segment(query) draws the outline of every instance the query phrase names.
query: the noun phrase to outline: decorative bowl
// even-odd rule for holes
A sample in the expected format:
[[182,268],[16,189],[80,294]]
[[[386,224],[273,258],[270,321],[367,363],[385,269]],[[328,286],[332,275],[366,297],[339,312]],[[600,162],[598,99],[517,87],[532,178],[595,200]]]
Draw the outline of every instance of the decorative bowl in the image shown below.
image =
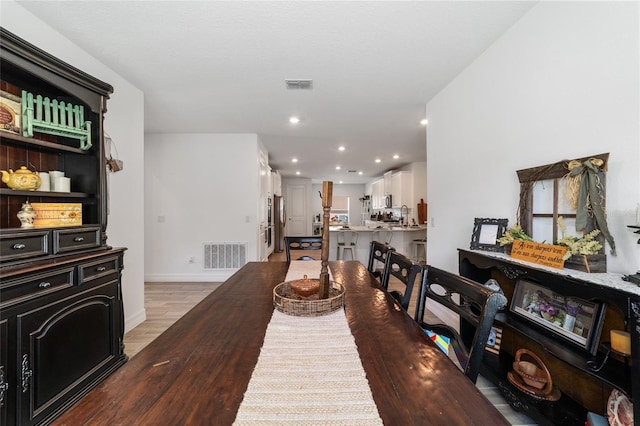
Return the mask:
[[290,282],[291,289],[297,294],[303,297],[308,297],[315,294],[319,291],[320,281],[319,279],[309,279],[306,274],[302,279],[295,280]]

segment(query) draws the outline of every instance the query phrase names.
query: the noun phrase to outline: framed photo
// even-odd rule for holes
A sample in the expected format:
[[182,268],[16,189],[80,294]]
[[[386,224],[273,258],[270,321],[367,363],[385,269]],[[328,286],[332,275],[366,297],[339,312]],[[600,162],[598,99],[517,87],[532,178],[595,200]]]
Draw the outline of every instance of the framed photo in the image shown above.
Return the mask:
[[20,97],[4,91],[0,90],[0,131],[4,131],[17,134],[21,134],[21,99]]
[[508,219],[479,218],[475,218],[473,231],[471,239],[470,248],[487,251],[502,252],[505,250],[497,241],[504,233],[507,228],[508,223]]
[[601,330],[605,307],[604,303],[591,302],[574,296],[565,296],[532,281],[521,279],[516,282],[514,294],[511,301],[510,310],[514,313],[532,323],[549,331],[568,342],[595,355]]

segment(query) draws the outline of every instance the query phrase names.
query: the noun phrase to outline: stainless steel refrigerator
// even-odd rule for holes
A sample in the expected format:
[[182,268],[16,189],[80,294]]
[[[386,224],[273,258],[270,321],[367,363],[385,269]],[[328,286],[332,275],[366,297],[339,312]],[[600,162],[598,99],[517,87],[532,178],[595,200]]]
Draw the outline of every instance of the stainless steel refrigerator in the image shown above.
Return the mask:
[[286,220],[285,201],[282,196],[275,195],[274,198],[274,244],[274,252],[281,252],[285,249],[284,241]]

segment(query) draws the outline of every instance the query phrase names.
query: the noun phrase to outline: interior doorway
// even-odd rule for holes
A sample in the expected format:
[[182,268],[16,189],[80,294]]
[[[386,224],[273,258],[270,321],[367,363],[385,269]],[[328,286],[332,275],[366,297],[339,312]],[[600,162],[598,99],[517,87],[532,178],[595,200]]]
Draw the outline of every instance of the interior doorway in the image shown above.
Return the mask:
[[310,220],[307,220],[307,192],[306,185],[302,184],[287,184],[287,195],[286,199],[287,223],[285,229],[285,235],[290,236],[307,236],[307,224]]

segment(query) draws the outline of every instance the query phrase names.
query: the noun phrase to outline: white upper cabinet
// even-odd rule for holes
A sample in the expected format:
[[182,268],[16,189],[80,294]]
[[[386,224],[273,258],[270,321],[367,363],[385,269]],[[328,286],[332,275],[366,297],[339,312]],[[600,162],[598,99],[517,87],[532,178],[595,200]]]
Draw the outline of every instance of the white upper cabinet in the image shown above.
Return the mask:
[[[384,195],[389,195],[389,194],[393,195],[393,186],[392,179],[393,171],[389,171],[385,173],[384,173],[383,177],[384,185]],[[384,206],[384,201],[383,204]]]
[[410,208],[414,207],[413,192],[413,184],[412,173],[407,171],[401,171],[392,174],[391,179],[392,208],[400,208],[403,204]]
[[280,196],[282,195],[281,186],[281,176],[278,170],[272,172],[272,195],[276,195]]
[[371,186],[372,192],[372,209],[380,209],[384,208],[384,198],[385,194],[384,179],[380,179],[373,182]]

